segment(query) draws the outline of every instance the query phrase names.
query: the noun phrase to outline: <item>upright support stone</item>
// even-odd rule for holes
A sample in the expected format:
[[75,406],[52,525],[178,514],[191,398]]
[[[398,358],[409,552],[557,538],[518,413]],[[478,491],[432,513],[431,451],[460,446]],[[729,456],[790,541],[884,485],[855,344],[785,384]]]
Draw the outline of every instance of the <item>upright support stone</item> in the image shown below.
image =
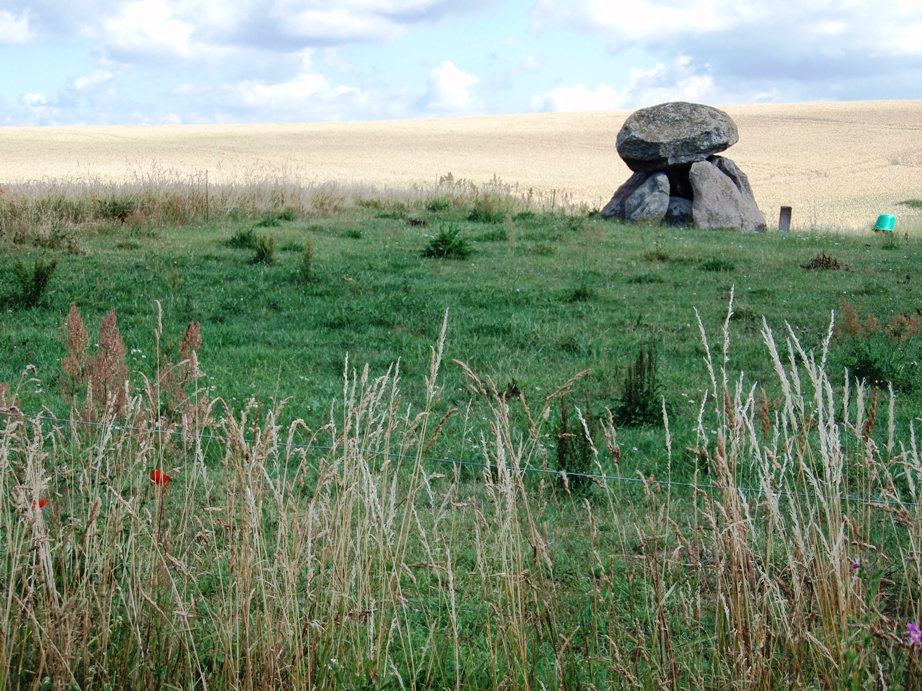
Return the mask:
[[785,233],[790,232],[790,228],[792,215],[792,207],[788,206],[783,206],[780,208],[779,225],[779,231]]
[[643,172],[636,172],[616,190],[612,198],[604,208],[600,212],[602,216],[606,218],[623,220],[625,216],[625,204],[628,198],[646,181],[650,174]]
[[695,225],[701,228],[738,228],[745,231],[763,232],[767,229],[764,217],[752,201],[737,187],[733,180],[708,161],[692,163],[690,174],[690,179],[694,192],[694,196],[692,213]]
[[624,211],[625,218],[628,222],[658,224],[663,220],[668,208],[670,197],[670,185],[668,177],[665,173],[659,172],[651,174],[645,181],[625,202]]

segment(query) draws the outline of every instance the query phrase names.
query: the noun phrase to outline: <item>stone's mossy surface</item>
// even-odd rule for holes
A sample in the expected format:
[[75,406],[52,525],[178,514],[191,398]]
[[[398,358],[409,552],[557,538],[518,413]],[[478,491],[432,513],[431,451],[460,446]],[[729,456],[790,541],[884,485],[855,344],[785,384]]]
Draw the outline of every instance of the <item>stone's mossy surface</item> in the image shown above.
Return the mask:
[[625,122],[618,135],[616,145],[618,154],[633,171],[653,171],[704,160],[710,156],[725,150],[738,141],[738,130],[734,121],[723,111],[706,105],[683,102],[671,102],[635,111]]
[[668,177],[665,173],[657,172],[649,176],[644,182],[626,201],[624,207],[625,218],[628,222],[641,223],[659,223],[663,220],[669,204],[670,194],[670,185]]

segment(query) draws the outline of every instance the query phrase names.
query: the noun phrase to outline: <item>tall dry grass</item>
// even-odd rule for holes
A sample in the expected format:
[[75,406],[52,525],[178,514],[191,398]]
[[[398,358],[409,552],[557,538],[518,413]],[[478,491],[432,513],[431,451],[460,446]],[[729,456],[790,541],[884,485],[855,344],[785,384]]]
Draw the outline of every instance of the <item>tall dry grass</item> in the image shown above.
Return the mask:
[[523,211],[586,211],[565,194],[524,189],[496,178],[480,183],[446,174],[429,184],[390,189],[358,183],[314,182],[282,174],[275,175],[255,172],[236,181],[217,184],[210,182],[206,173],[190,175],[156,167],[143,172],[135,172],[133,179],[123,182],[104,181],[100,179],[49,179],[15,183],[4,186],[0,198],[0,236],[19,242],[31,241],[46,245],[65,246],[75,233],[116,224],[142,231],[158,228],[264,217],[282,212],[332,214],[358,206],[392,207],[396,205],[419,205],[434,199],[443,199],[456,205],[486,203],[512,213]]
[[716,360],[702,328],[712,386],[701,404],[696,447],[673,450],[668,432],[665,453],[697,455],[701,474],[693,486],[644,476],[616,479],[601,470],[622,456],[612,419],[603,420],[593,496],[576,501],[548,470],[546,421],[571,381],[532,410],[522,396],[512,399],[464,364],[472,394],[485,414],[482,425],[467,411],[468,439],[479,443],[483,464],[478,478],[458,464],[434,467],[425,455],[449,411],[439,414],[439,377],[447,320],[426,378],[427,404],[419,412],[402,408],[398,367],[377,377],[345,367],[342,395],[323,429],[279,428],[279,407],[232,409],[219,399],[192,405],[199,417],[164,417],[158,381],[128,395],[120,412],[114,398],[94,425],[26,417],[8,406],[0,446],[0,632],[0,687],[215,688],[777,688],[912,688],[920,683],[920,650],[907,625],[920,619],[920,457],[914,433],[899,441],[892,426],[894,397],[829,380],[825,366],[828,337],[819,353],[806,352],[790,330],[781,345],[766,325],[762,334],[778,380],[765,388],[729,371],[729,314]]

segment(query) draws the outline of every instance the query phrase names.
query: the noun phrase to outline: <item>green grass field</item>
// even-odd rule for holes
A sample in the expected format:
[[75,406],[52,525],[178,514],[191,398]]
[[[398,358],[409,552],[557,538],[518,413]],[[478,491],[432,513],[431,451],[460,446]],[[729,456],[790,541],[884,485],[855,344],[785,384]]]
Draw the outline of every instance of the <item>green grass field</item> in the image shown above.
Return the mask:
[[[329,215],[306,213],[284,221],[275,213],[215,224],[169,227],[115,221],[72,238],[77,253],[14,244],[4,255],[0,270],[7,279],[7,307],[0,336],[6,356],[0,366],[0,379],[15,389],[23,409],[68,412],[52,394],[58,390],[65,348],[61,333],[71,303],[77,305],[92,335],[110,309],[116,313],[134,386],[155,375],[156,300],[163,306],[163,353],[173,358],[189,321],[201,323],[202,345],[197,353],[207,392],[239,408],[252,397],[264,404],[289,399],[285,420],[303,418],[313,429],[327,422],[331,404],[342,397],[344,362],[380,375],[399,360],[404,398],[419,407],[430,355],[447,311],[448,331],[441,404],[464,409],[470,397],[462,371],[449,361],[461,360],[503,389],[515,385],[529,401],[541,399],[579,372],[590,371],[573,389],[572,401],[598,415],[619,404],[626,370],[646,343],[657,346],[661,390],[678,434],[693,427],[707,379],[696,309],[704,325],[716,333],[726,317],[731,291],[735,293],[732,348],[728,368],[755,383],[773,379],[761,338],[762,319],[780,333],[788,323],[807,348],[818,347],[844,297],[864,319],[873,313],[884,327],[897,315],[914,315],[922,302],[922,279],[916,272],[922,248],[917,240],[891,236],[743,234],[624,226],[583,215],[560,215],[498,207],[494,223],[467,220],[480,217],[466,200],[456,206],[436,203],[371,202]],[[890,343],[871,337],[867,348],[891,374],[904,398],[902,428],[918,408],[915,363],[922,354],[913,339]],[[54,255],[60,260],[37,309],[16,308],[12,265],[19,258],[26,264]],[[439,232],[454,227],[474,251],[464,260],[425,258],[421,253]],[[662,435],[627,431],[638,438],[638,469],[661,473]],[[834,371],[857,367],[853,338],[836,338],[830,350]],[[255,251],[238,240],[258,234],[275,240],[274,262],[254,263]],[[461,450],[462,423],[451,420],[437,450],[453,459]],[[802,268],[824,254],[841,268]],[[304,248],[312,245],[310,276],[304,277]],[[20,375],[31,363],[33,383],[20,383]]]
[[[0,388],[4,430],[0,465],[3,645],[0,654],[0,687],[394,688],[527,688],[863,686],[883,678],[890,689],[919,682],[919,651],[903,637],[920,615],[918,460],[912,428],[922,396],[918,378],[921,241],[900,235],[762,234],[618,225],[586,213],[558,213],[487,192],[406,200],[370,198],[347,204],[275,203],[192,214],[180,225],[113,198],[73,224],[34,200],[0,199],[3,236]],[[106,314],[114,312],[124,353],[129,395],[113,409],[84,398],[100,368],[69,379],[66,320],[75,304],[88,331],[87,362],[105,351],[112,335],[97,337]],[[200,324],[199,379],[189,377],[182,342],[189,322]],[[588,482],[554,475],[565,455],[566,470],[610,477]],[[425,256],[429,247],[470,249],[463,258]],[[171,475],[171,485],[151,481],[156,468]],[[56,258],[41,289],[33,281]],[[170,399],[184,375],[184,399]],[[628,424],[640,409],[648,424]]]

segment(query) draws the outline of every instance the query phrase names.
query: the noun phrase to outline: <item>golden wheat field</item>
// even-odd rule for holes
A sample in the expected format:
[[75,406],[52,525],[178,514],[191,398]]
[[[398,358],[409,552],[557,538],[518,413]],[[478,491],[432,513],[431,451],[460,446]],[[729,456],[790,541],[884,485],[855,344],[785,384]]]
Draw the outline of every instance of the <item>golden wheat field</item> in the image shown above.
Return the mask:
[[[432,184],[446,174],[478,184],[497,178],[526,194],[529,189],[545,198],[601,207],[630,173],[613,148],[616,134],[630,111],[512,115],[430,120],[305,124],[0,128],[0,184],[40,180],[81,180],[122,181],[165,174],[208,180],[214,183],[245,182],[268,177],[315,184],[325,182],[356,184],[384,190],[398,190]],[[741,141],[725,153],[746,171],[769,224],[777,226],[779,206],[792,206],[794,229],[869,229],[881,212],[897,215],[897,231],[922,232],[922,211],[897,204],[906,199],[922,199],[922,100],[722,106],[738,123]]]

